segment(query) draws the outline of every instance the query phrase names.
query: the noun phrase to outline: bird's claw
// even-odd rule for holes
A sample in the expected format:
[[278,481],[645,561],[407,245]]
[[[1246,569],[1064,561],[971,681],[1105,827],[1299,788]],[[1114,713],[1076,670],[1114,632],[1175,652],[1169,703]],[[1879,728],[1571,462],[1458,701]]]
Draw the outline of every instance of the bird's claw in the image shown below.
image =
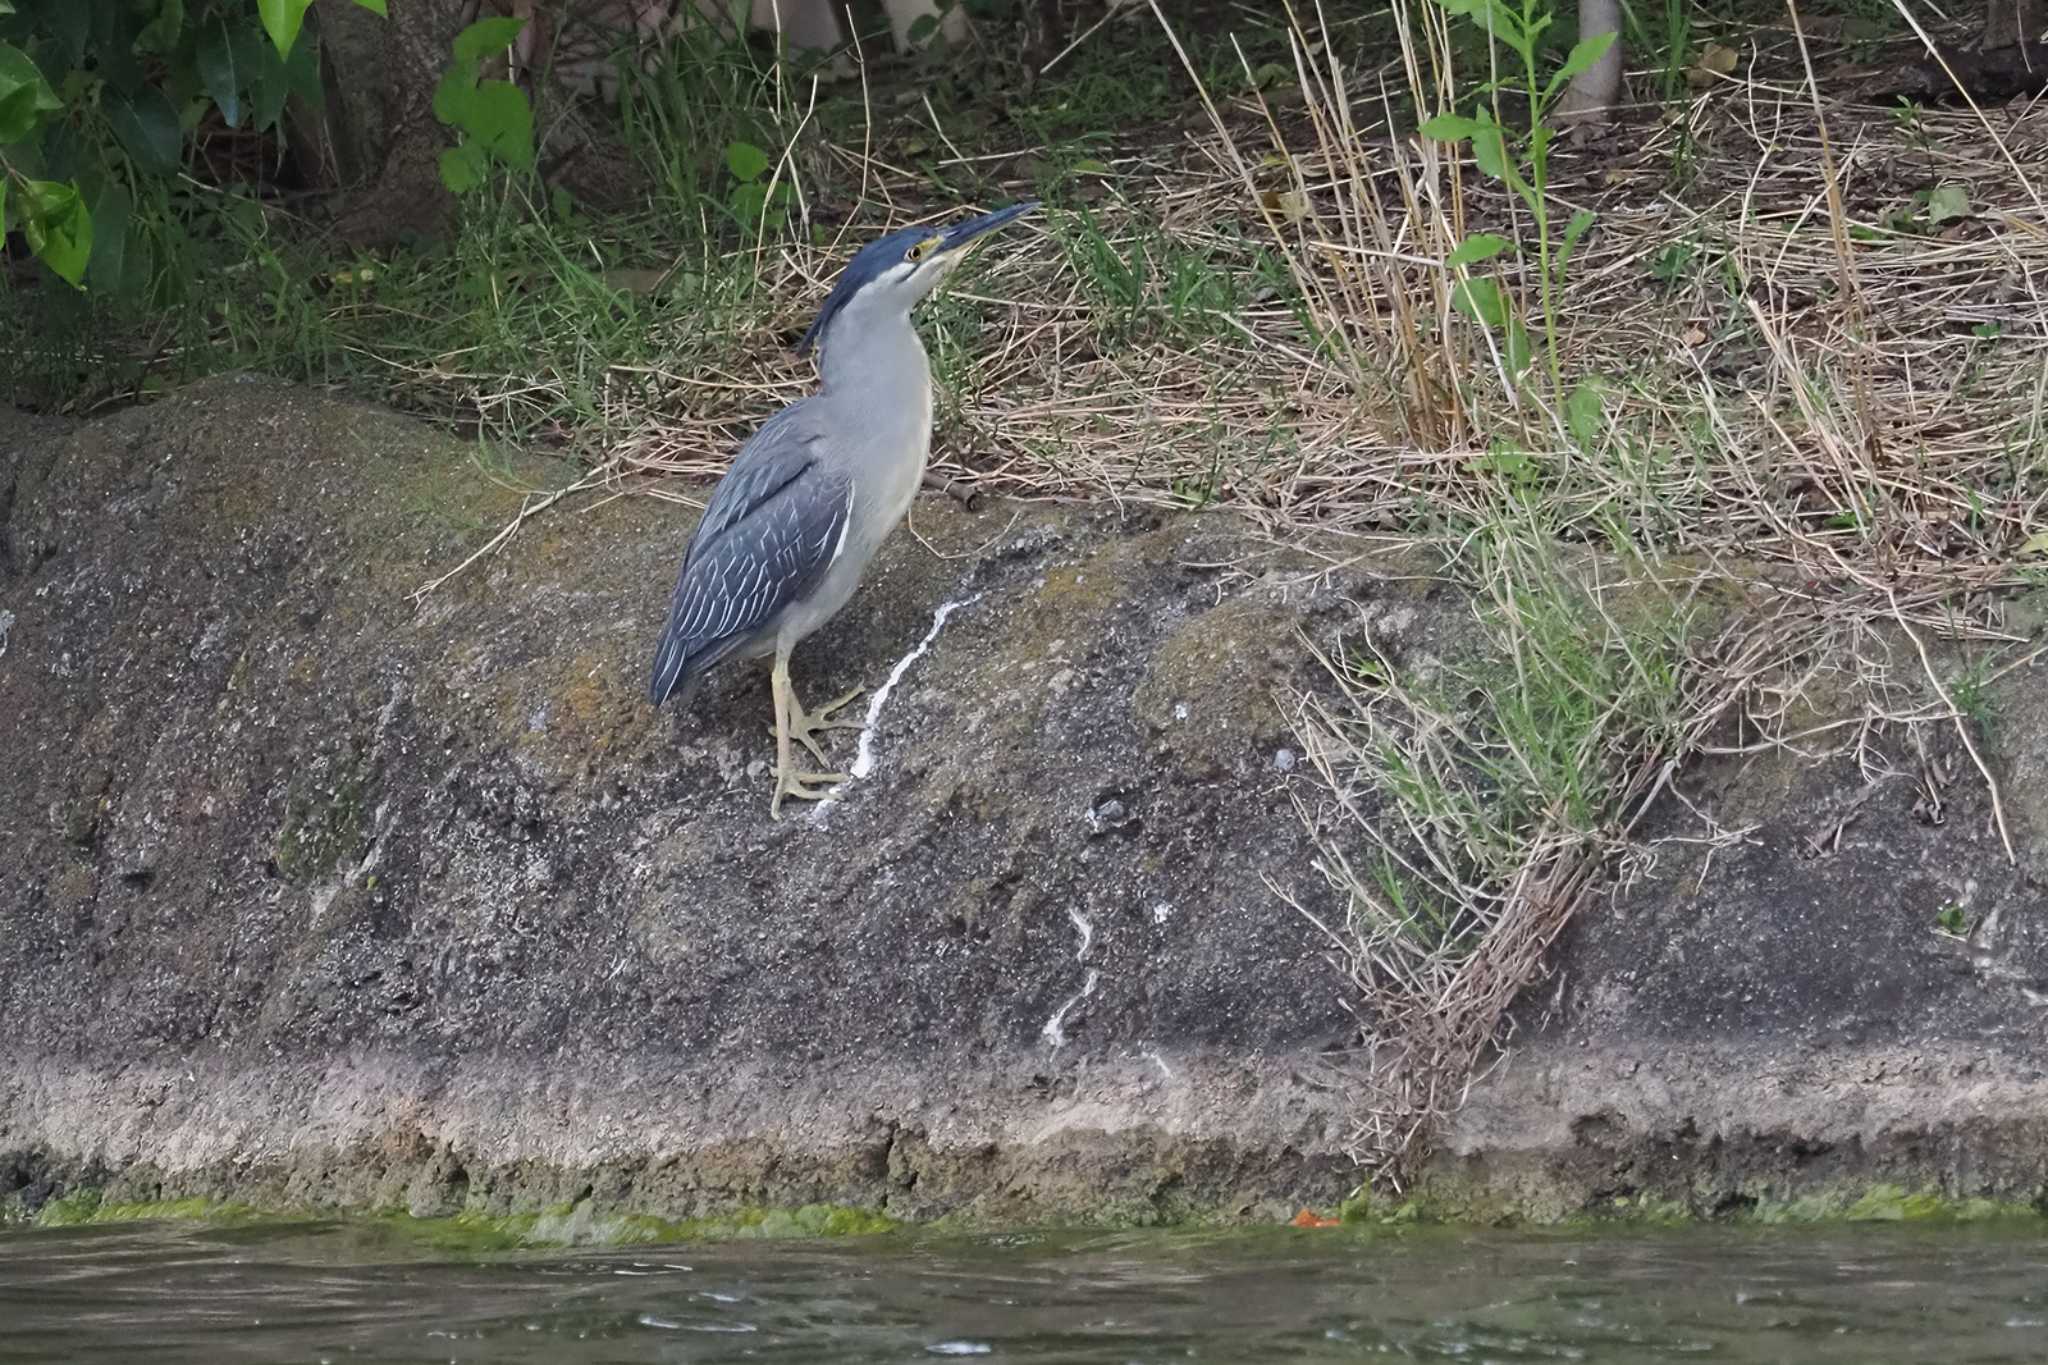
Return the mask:
[[828,718],[863,694],[865,688],[856,688],[839,698],[818,708],[815,712],[805,712],[792,691],[789,701],[791,714],[789,723],[791,737],[802,744],[822,764],[830,763],[817,738],[817,732],[836,729],[863,729],[864,721]]
[[818,801],[827,798],[837,785],[848,780],[850,775],[843,773],[803,772],[790,769],[778,769],[775,795],[771,802],[771,819],[780,820],[780,806],[785,797],[808,801]]

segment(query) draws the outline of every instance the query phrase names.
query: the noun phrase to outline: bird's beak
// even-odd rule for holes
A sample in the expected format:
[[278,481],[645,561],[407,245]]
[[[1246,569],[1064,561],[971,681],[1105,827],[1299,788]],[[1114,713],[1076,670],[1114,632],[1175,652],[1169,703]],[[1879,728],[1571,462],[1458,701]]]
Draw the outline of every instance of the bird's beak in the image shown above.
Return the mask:
[[958,224],[946,230],[939,251],[948,255],[958,252],[987,233],[1001,227],[1038,207],[1038,200],[1029,200],[1016,203]]

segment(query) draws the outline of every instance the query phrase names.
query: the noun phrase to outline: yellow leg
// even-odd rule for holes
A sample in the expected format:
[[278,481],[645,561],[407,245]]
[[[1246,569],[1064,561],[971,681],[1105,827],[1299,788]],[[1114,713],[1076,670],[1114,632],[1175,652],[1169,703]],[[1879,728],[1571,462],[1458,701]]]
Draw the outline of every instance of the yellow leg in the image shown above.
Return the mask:
[[829,762],[816,737],[819,731],[838,729],[864,729],[864,721],[828,718],[863,694],[864,688],[856,688],[813,712],[806,713],[791,685],[786,684],[789,716],[788,721],[792,738],[805,746],[821,765]]
[[[847,780],[846,773],[802,772],[795,769],[792,759],[792,714],[808,722],[797,701],[789,678],[786,653],[777,652],[771,676],[771,685],[775,710],[777,761],[775,793],[771,801],[771,818],[778,820],[781,802],[786,797],[813,801],[821,799],[838,783]],[[816,752],[816,747],[806,734],[805,743]],[[829,714],[828,706],[819,715]]]

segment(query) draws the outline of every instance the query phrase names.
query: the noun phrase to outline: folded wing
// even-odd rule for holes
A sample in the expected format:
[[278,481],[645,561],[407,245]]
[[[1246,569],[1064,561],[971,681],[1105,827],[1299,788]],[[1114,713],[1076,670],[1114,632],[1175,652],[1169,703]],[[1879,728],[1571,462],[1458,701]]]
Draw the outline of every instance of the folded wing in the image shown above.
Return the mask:
[[844,547],[854,493],[852,478],[825,465],[820,457],[824,434],[808,422],[801,403],[776,415],[743,447],[715,491],[684,558],[652,669],[650,696],[657,706],[680,687],[685,696],[712,666],[774,624],[779,614],[814,588]]

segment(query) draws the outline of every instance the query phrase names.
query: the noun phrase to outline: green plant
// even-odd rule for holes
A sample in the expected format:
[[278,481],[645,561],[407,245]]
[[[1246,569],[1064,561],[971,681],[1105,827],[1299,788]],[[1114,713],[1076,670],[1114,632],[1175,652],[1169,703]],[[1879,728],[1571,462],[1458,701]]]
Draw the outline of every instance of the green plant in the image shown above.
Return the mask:
[[1132,239],[1126,249],[1111,239],[1092,210],[1082,206],[1061,218],[1060,235],[1068,263],[1094,308],[1098,327],[1106,339],[1123,340],[1135,331],[1145,310],[1151,266],[1142,242]]
[[1664,62],[1660,75],[1661,94],[1667,102],[1677,98],[1684,92],[1692,38],[1691,6],[1687,0],[1665,0],[1664,51]]
[[[174,298],[196,271],[182,258],[192,239],[187,223],[200,211],[176,176],[185,168],[187,145],[212,107],[227,128],[280,129],[289,97],[320,98],[318,60],[312,44],[298,42],[308,0],[257,0],[253,17],[245,0],[150,0],[82,5],[75,0],[0,0],[0,234],[18,227],[31,252],[58,276],[77,288]],[[386,0],[355,0],[382,15]]]
[[493,166],[500,165],[517,172],[531,171],[535,158],[533,112],[525,93],[510,81],[480,78],[480,65],[485,58],[509,46],[525,26],[525,19],[492,16],[471,24],[454,39],[452,63],[437,86],[432,105],[436,119],[460,133],[458,144],[441,152],[439,177],[450,190],[461,195],[487,185]]
[[1161,241],[1163,263],[1160,284],[1166,318],[1172,328],[1190,341],[1235,332],[1227,320],[1238,310],[1238,299],[1234,274],[1219,267],[1207,253],[1169,241]]
[[1669,286],[1679,284],[1691,273],[1697,257],[1696,249],[1689,241],[1667,243],[1650,259],[1649,274],[1660,283]]
[[1938,932],[1945,935],[1958,938],[1966,937],[1971,926],[1969,919],[1964,909],[1960,904],[1950,902],[1944,904],[1938,911],[1935,918]]
[[725,207],[742,231],[756,237],[772,226],[779,227],[786,223],[793,194],[793,187],[790,182],[768,174],[772,163],[770,156],[753,142],[735,141],[726,145],[725,162],[733,181],[725,197]]
[[[1493,100],[1476,104],[1470,117],[1446,112],[1424,122],[1421,132],[1430,137],[1469,144],[1480,170],[1509,189],[1529,211],[1535,230],[1539,303],[1552,390],[1563,393],[1555,299],[1577,244],[1595,220],[1591,210],[1581,208],[1571,216],[1560,235],[1553,235],[1549,194],[1549,151],[1557,132],[1546,119],[1569,80],[1594,66],[1614,40],[1614,33],[1597,34],[1573,45],[1562,64],[1545,80],[1540,71],[1539,45],[1553,18],[1545,0],[1522,0],[1518,11],[1500,0],[1435,0],[1449,14],[1466,17],[1487,34],[1508,46],[1520,62],[1518,90],[1511,75],[1483,84],[1479,91]],[[1459,274],[1451,299],[1455,309],[1503,338],[1503,361],[1512,379],[1530,364],[1531,352],[1526,328],[1495,280],[1469,275],[1466,269],[1507,252],[1513,244],[1496,234],[1478,232],[1453,250],[1446,264]],[[1497,98],[1504,89],[1514,89],[1526,102],[1526,129],[1512,132],[1500,120]]]
[[764,63],[746,43],[709,22],[696,22],[685,7],[684,24],[670,39],[661,63],[625,67],[619,107],[622,139],[648,173],[652,198],[665,232],[685,234],[689,255],[710,254],[729,244],[735,232],[748,239],[786,224],[798,197],[792,160],[777,167],[769,150],[789,139],[775,67]]
[[1916,102],[1901,95],[1896,106],[1887,111],[1894,122],[1914,147],[1924,151],[1933,151],[1932,137],[1925,120],[1925,110]]
[[1946,690],[1950,702],[1957,712],[1974,723],[1980,731],[1988,731],[1996,720],[1995,702],[1990,687],[1991,671],[1989,659],[1980,657],[1970,661],[1961,672],[1947,683]]

